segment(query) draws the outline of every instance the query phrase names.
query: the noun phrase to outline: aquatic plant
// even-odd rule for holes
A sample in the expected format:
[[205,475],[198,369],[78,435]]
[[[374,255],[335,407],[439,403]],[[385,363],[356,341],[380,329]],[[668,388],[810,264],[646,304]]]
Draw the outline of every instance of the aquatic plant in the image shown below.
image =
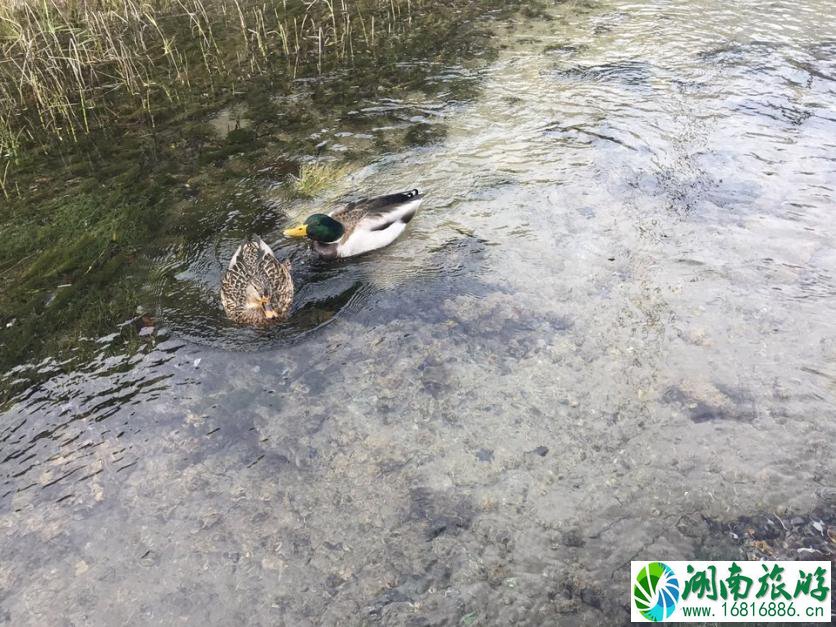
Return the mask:
[[289,187],[295,196],[305,198],[313,198],[340,179],[346,176],[349,170],[349,166],[326,162],[310,162],[301,164],[298,175],[289,176]]
[[[462,100],[476,95],[475,81],[428,81],[438,65],[478,56],[481,63],[490,59],[491,18],[513,10],[516,3],[499,0],[265,0],[260,5],[251,0],[21,0],[0,5],[0,229],[4,237],[0,255],[0,370],[49,355],[86,355],[85,345],[117,330],[126,342],[137,341],[137,306],[153,307],[176,265],[157,266],[176,251],[204,247],[222,232],[247,233],[264,231],[278,216],[257,199],[273,188],[285,198],[314,197],[348,173],[345,164],[355,168],[403,135],[384,112],[370,119],[353,115],[357,102],[380,97],[397,98],[417,90],[441,90]],[[365,147],[357,144],[340,153],[321,154],[321,129],[343,126],[357,130],[382,125],[388,128]],[[209,122],[217,111],[236,110],[236,128],[220,132]]]
[[162,107],[221,89],[231,89],[252,77],[281,70],[293,79],[307,64],[314,64],[320,73],[328,63],[349,60],[360,52],[374,52],[388,39],[409,29],[413,13],[424,0],[55,0],[21,0],[0,4],[0,157],[15,158],[24,144],[71,140],[119,117],[155,125],[155,115]]

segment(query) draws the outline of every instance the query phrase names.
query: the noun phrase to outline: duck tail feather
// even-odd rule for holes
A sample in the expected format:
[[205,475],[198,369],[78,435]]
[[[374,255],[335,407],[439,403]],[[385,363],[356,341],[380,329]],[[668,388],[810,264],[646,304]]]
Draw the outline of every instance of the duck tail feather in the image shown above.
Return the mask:
[[235,251],[230,260],[228,267],[229,270],[232,270],[235,266],[242,251],[245,245],[241,243]]
[[268,255],[275,257],[274,253],[270,246],[258,235],[253,235],[252,240],[258,247],[263,254]]

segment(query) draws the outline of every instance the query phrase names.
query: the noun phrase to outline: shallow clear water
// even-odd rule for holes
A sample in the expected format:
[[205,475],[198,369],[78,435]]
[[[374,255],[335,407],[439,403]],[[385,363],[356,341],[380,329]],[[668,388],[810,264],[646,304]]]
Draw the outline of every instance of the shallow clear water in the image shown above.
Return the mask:
[[[327,197],[283,207],[267,182],[256,195],[230,189],[230,225],[242,204],[262,203],[265,215],[263,236],[293,261],[299,296],[289,325],[268,331],[243,330],[225,322],[215,293],[223,266],[241,238],[233,229],[158,259],[162,280],[148,287],[147,305],[157,325],[136,353],[106,350],[115,337],[100,338],[101,354],[66,373],[58,360],[20,367],[4,376],[21,380],[15,402],[1,417],[0,621],[21,624],[581,624],[625,622],[630,558],[680,559],[732,550],[711,541],[704,521],[836,507],[836,219],[836,16],[829,1],[775,2],[682,1],[562,3],[551,21],[498,26],[506,46],[497,61],[483,70],[439,67],[432,81],[466,74],[481,82],[481,94],[469,103],[427,97],[359,103],[351,125],[322,130],[334,150],[371,141],[380,111],[397,121],[445,126],[443,142],[381,156],[336,184]],[[286,224],[353,190],[368,194],[423,188],[429,195],[406,237],[384,251],[336,264],[322,264],[279,236]]]

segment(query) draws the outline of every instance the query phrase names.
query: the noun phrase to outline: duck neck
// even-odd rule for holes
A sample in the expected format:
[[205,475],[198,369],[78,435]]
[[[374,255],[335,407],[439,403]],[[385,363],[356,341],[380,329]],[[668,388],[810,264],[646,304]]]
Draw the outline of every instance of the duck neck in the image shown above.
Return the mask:
[[338,242],[324,243],[316,241],[313,241],[313,247],[316,253],[322,257],[328,259],[332,259],[338,256]]

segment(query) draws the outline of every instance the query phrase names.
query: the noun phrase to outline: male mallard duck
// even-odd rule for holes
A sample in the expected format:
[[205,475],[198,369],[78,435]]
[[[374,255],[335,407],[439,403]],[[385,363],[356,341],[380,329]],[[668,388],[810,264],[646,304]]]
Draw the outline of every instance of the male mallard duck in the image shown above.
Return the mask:
[[303,224],[284,231],[284,235],[291,237],[307,237],[312,240],[314,250],[323,257],[330,259],[357,255],[386,246],[394,241],[404,230],[407,224],[415,215],[424,197],[416,190],[355,201],[333,211],[329,214],[314,214],[307,218]]
[[269,246],[259,236],[240,245],[231,260],[228,269],[223,275],[221,289],[221,302],[228,317],[235,322],[253,325],[266,325],[286,318],[292,302],[294,291],[289,262],[279,263]]

